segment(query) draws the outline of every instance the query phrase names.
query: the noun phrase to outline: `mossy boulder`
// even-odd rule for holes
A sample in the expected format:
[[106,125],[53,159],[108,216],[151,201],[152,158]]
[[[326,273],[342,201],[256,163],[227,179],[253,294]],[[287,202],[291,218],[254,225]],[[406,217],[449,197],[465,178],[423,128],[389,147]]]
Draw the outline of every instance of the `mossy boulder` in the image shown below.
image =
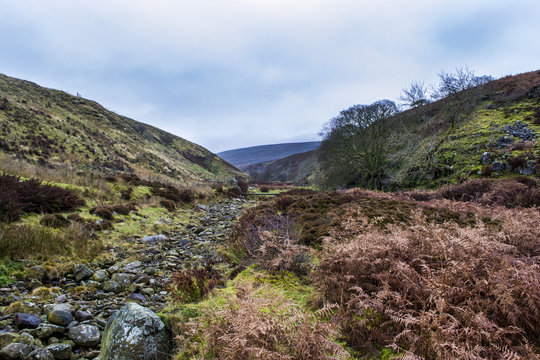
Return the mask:
[[149,309],[134,303],[131,303],[126,305],[110,318],[104,331],[101,343],[101,360],[138,360],[151,359],[162,360],[169,359],[171,344],[171,337],[169,332],[165,325],[157,315]]

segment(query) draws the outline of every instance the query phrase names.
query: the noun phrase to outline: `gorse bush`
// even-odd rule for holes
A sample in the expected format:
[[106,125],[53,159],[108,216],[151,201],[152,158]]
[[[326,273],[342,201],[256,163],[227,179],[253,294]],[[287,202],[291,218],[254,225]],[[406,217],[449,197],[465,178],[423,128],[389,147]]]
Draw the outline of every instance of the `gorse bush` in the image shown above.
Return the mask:
[[38,179],[32,179],[24,181],[17,177],[9,175],[0,175],[0,221],[4,221],[9,222],[18,220],[23,213],[28,213],[32,212],[41,213],[52,213],[64,211],[71,211],[85,204],[82,200],[70,190],[51,185],[43,184]]

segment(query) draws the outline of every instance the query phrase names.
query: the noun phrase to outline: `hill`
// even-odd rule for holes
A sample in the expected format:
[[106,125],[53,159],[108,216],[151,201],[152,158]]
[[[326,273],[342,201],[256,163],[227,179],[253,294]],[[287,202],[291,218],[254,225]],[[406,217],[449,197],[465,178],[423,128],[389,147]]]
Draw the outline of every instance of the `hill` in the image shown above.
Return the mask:
[[244,176],[241,172],[203,147],[154,127],[117,114],[106,109],[98,103],[60,91],[41,87],[31,82],[13,78],[0,74],[0,152],[29,162],[52,167],[66,167],[75,171],[95,171],[110,173],[129,171],[150,176],[161,175],[174,179],[199,181],[204,180],[225,180],[232,177],[240,177]]
[[251,176],[251,178],[257,181],[262,181],[275,182],[273,181],[300,183],[307,181],[307,177],[314,173],[318,162],[316,149],[311,151],[295,154],[294,154],[284,158],[256,164],[252,164],[241,168],[244,172]]
[[[473,178],[521,176],[539,176],[540,169],[540,70],[506,77],[450,94],[439,100],[398,113],[379,122],[376,128],[372,126],[360,127],[353,132],[344,131],[327,134],[319,149],[320,169],[324,170],[321,178],[323,185],[331,187],[356,186],[389,190],[421,187],[431,188],[450,183],[459,183]],[[364,108],[375,108],[381,104],[392,104],[387,100],[368,105],[355,105],[339,114],[344,124],[352,115],[342,114]],[[357,126],[353,123],[347,126]]]
[[312,142],[290,143],[264,145],[235,149],[217,153],[217,155],[237,167],[244,167],[253,164],[261,163],[279,159],[295,154],[313,150],[319,147],[320,143],[321,142],[316,141]]

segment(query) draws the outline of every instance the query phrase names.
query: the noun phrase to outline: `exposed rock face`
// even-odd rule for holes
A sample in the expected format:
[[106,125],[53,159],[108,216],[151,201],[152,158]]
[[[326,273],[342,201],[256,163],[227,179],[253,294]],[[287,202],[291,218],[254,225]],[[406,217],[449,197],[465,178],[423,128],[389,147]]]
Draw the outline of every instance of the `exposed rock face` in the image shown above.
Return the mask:
[[171,341],[170,335],[164,324],[158,316],[149,309],[134,303],[130,303],[125,306],[109,319],[102,338],[100,360],[142,360],[147,359],[164,360],[169,358]]

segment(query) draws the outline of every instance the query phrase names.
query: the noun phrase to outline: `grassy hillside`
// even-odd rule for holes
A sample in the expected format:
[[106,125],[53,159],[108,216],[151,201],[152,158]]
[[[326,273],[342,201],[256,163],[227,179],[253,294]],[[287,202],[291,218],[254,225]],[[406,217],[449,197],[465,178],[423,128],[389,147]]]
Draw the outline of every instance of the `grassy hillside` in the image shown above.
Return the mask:
[[317,151],[315,150],[296,154],[280,159],[250,165],[240,168],[245,172],[252,177],[252,179],[259,181],[275,181],[301,183],[308,180],[306,178],[314,172],[317,166]]
[[186,140],[151,126],[108,111],[96,102],[73,96],[61,91],[44,88],[30,82],[8,77],[0,74],[0,151],[37,164],[50,166],[65,167],[78,171],[95,170],[107,173],[122,171],[131,171],[150,176],[159,174],[171,178],[185,180],[225,180],[229,178],[243,176],[237,169],[202,147]]
[[442,184],[460,182],[471,178],[522,175],[532,176],[539,174],[540,148],[539,138],[540,130],[540,70],[513,76],[509,76],[463,92],[458,98],[443,99],[402,113],[392,119],[391,148],[390,152],[391,164],[389,171],[389,181],[393,187],[435,187]]
[[218,153],[219,156],[237,167],[244,167],[253,164],[271,161],[283,158],[295,154],[313,150],[319,147],[320,142],[316,141],[314,142],[290,143],[266,145],[230,150]]

